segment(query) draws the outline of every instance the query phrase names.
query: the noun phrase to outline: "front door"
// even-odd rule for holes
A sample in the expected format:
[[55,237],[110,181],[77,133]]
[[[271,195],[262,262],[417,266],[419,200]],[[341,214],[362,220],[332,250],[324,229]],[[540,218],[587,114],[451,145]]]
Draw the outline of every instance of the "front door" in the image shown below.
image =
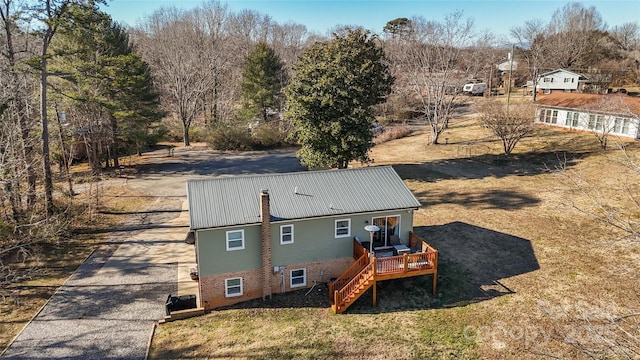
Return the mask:
[[394,235],[399,236],[400,230],[400,215],[395,215],[393,216],[376,217],[372,219],[372,224],[377,226],[381,229],[378,232],[374,233],[374,243],[374,248],[390,247],[390,238]]

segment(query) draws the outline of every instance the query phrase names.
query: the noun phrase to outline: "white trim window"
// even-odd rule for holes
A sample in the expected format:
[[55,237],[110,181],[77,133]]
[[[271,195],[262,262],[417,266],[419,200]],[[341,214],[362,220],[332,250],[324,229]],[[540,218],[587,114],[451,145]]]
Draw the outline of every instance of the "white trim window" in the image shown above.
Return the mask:
[[335,238],[339,238],[350,237],[350,235],[351,219],[339,219],[335,220],[335,232],[334,234]]
[[225,279],[225,297],[235,297],[242,296],[243,294],[243,281],[242,277],[235,277],[237,278],[233,278]]
[[294,227],[293,223],[288,225],[281,225],[280,228],[280,243],[281,245],[290,244],[294,243]]
[[290,288],[302,287],[306,286],[306,268],[301,268],[303,269],[294,269],[290,271]]
[[630,122],[631,122],[629,118],[622,118],[618,117],[616,118],[615,119],[614,128],[614,132],[616,133],[628,135],[629,133]]
[[596,115],[593,114],[589,114],[589,118],[587,126],[588,129],[593,130],[595,129],[596,119]]
[[226,232],[226,250],[229,251],[242,250],[245,248],[244,237],[244,228],[239,230],[231,230]]
[[567,126],[574,127],[574,128],[578,126],[579,122],[579,113],[577,112],[573,112],[569,111],[568,113],[567,111],[567,116],[565,125]]
[[545,109],[543,115],[542,120],[544,123],[551,124],[557,124],[558,110],[549,109]]

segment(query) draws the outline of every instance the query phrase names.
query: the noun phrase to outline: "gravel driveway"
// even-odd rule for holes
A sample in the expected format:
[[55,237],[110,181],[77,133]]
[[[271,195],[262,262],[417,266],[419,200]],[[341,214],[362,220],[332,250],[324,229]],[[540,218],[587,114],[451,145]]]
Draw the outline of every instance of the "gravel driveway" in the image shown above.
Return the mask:
[[28,324],[4,353],[2,359],[144,359],[153,324],[164,317],[164,304],[168,295],[177,291],[177,265],[174,255],[178,246],[189,246],[182,242],[189,228],[174,221],[180,215],[186,196],[185,179],[197,177],[297,171],[303,170],[292,150],[235,154],[177,148],[174,157],[166,158],[166,150],[147,154],[151,162],[139,168],[139,175],[126,181],[126,185],[157,199],[144,211],[130,215],[125,223],[110,233],[104,245],[92,255],[54,295],[38,315]]

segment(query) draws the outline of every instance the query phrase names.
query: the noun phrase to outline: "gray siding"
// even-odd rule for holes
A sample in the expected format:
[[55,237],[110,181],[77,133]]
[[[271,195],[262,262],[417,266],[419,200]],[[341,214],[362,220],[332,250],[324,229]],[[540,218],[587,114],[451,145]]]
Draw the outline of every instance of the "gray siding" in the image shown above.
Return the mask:
[[[272,265],[285,265],[321,261],[351,257],[353,253],[353,239],[356,235],[361,241],[368,241],[371,235],[364,230],[365,222],[371,223],[373,217],[400,215],[400,237],[404,243],[408,243],[408,235],[413,227],[413,211],[399,210],[381,212],[345,215],[293,221],[278,221],[272,222]],[[261,267],[260,226],[255,224],[250,226],[223,228],[197,231],[197,253],[200,274],[204,276],[230,272],[257,269]],[[245,250],[226,251],[226,230],[245,229]],[[336,219],[351,219],[351,232],[350,237],[334,238],[335,224]],[[280,244],[280,225],[294,225],[294,242],[290,244]]]
[[[252,226],[236,227],[202,230],[196,231],[196,243],[198,267],[199,273],[203,275],[209,275],[227,272],[233,272],[256,269],[261,267],[260,226]],[[244,229],[245,250],[226,251],[226,231]]]

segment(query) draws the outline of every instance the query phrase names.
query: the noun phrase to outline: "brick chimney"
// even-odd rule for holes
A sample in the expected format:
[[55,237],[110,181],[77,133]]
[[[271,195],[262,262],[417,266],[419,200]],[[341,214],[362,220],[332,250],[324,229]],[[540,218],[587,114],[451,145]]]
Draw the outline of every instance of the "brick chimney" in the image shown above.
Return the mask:
[[260,195],[261,221],[261,232],[262,274],[263,300],[270,299],[272,294],[271,291],[272,266],[271,253],[271,235],[270,212],[269,194],[267,190],[261,190]]

